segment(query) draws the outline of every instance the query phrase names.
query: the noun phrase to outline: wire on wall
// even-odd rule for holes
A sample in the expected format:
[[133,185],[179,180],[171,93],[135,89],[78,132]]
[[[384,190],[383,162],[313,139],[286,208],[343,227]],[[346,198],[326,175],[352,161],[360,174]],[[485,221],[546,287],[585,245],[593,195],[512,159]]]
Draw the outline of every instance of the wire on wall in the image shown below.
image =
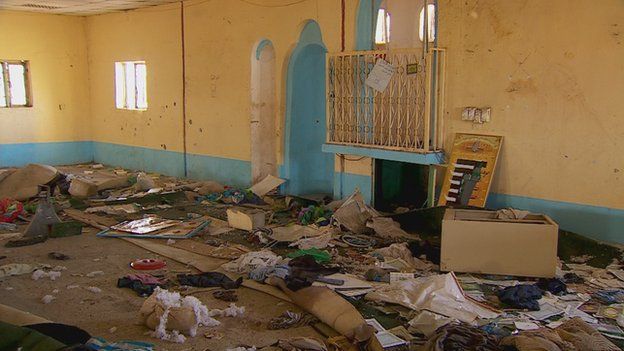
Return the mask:
[[185,48],[185,36],[184,5],[184,1],[180,1],[180,8],[181,30],[181,41],[182,75],[182,118],[183,128],[182,132],[183,144],[183,154],[184,176],[187,177],[188,176],[187,155],[187,143],[186,128],[187,130],[186,121],[186,71]]
[[341,0],[341,52],[345,52],[345,0]]

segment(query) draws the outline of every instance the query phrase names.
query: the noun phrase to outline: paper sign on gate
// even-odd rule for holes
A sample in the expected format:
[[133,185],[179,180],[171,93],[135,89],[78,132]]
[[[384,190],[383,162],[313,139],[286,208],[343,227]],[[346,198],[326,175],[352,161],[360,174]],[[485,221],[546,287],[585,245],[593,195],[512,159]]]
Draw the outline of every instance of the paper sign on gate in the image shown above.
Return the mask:
[[396,70],[396,68],[386,61],[382,59],[378,59],[376,63],[368,77],[366,78],[365,83],[367,85],[379,92],[383,92],[386,88],[389,82]]

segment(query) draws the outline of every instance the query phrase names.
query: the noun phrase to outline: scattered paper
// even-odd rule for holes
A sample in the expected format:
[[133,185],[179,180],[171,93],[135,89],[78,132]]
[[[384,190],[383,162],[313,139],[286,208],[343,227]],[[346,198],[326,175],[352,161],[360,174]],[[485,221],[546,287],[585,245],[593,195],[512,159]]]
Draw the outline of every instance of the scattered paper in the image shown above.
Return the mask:
[[549,303],[540,304],[540,310],[536,311],[524,312],[524,314],[535,320],[545,320],[556,315],[563,314],[566,310],[560,309]]
[[515,321],[514,324],[517,330],[536,330],[540,328],[541,327],[537,324],[532,322],[529,322]]
[[366,323],[373,327],[377,333],[378,332],[386,331],[386,330],[376,319],[372,318],[368,319],[365,319]]
[[404,345],[408,344],[408,342],[396,336],[395,335],[388,331],[383,331],[375,334],[377,338],[381,345],[384,349],[397,346]]

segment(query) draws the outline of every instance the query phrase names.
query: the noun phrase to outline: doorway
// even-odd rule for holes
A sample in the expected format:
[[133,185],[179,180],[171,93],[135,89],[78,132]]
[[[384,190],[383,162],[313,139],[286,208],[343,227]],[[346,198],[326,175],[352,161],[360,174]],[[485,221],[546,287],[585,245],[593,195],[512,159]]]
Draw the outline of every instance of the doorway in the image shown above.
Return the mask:
[[395,212],[397,208],[418,209],[426,206],[428,195],[429,172],[428,165],[415,164],[388,160],[376,159],[375,162],[374,185],[374,207],[380,211],[389,212]]

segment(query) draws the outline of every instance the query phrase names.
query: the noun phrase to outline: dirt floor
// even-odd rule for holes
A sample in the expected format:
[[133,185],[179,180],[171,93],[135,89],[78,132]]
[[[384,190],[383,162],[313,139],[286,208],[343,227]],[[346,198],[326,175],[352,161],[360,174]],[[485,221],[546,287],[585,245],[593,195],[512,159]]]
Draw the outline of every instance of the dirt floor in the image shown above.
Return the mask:
[[[0,264],[17,263],[60,265],[68,267],[56,281],[45,278],[33,281],[30,274],[9,277],[0,282],[0,303],[44,317],[55,322],[78,326],[92,334],[110,340],[139,340],[154,343],[157,350],[223,350],[241,345],[260,347],[273,344],[281,338],[296,336],[320,336],[311,326],[281,330],[267,330],[267,322],[287,310],[301,312],[296,306],[260,292],[242,287],[237,290],[239,298],[236,306],[245,306],[246,312],[242,318],[220,317],[221,325],[213,328],[200,328],[197,336],[189,339],[183,344],[161,341],[148,335],[149,330],[138,322],[138,312],[144,300],[131,290],[116,287],[117,279],[127,274],[136,273],[129,265],[130,261],[137,258],[160,258],[157,255],[120,239],[95,237],[96,229],[85,227],[81,236],[49,239],[44,243],[18,248],[5,248],[1,241],[0,256],[8,256],[0,260]],[[211,292],[193,294],[209,308],[226,308],[230,303],[213,298]],[[192,269],[167,258],[168,272],[197,272]],[[49,252],[59,252],[71,256],[69,260],[61,261],[48,258]],[[208,339],[203,334],[213,330],[223,333],[223,339]],[[44,295],[52,295],[57,298],[46,305],[41,300]],[[103,275],[92,277],[85,276],[92,271],[104,271]],[[100,288],[102,293],[94,293],[85,289],[91,286]],[[69,285],[79,285],[79,288],[67,289]]]

